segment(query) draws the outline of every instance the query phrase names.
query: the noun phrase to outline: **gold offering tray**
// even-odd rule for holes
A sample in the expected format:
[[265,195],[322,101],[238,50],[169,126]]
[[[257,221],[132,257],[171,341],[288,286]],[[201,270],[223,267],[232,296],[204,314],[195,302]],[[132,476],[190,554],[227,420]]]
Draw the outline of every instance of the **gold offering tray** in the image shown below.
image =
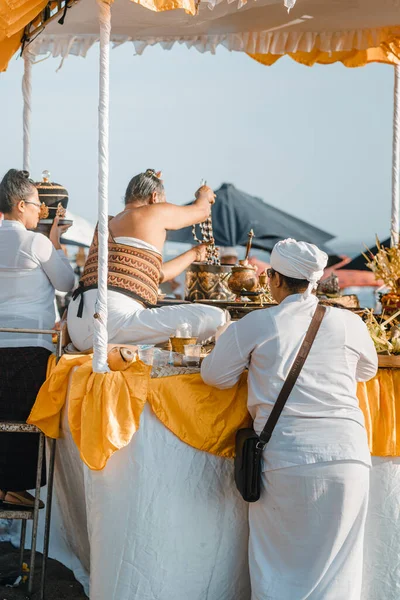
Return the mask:
[[400,369],[400,355],[386,355],[378,354],[378,366],[381,368],[393,368]]
[[349,295],[334,296],[322,295],[318,295],[319,300],[321,304],[328,306],[335,306],[350,309],[359,309],[360,307],[359,301],[357,295],[351,294]]
[[203,300],[197,300],[196,303],[206,304],[218,307],[222,309],[226,309],[230,314],[233,320],[237,320],[255,310],[265,309],[277,305],[275,304],[262,304],[257,302],[247,301],[233,301],[219,300],[205,299]]
[[[53,218],[49,218],[51,219],[41,219],[38,223],[37,227],[34,231],[44,234],[47,238],[49,236],[51,228],[53,224]],[[59,226],[70,225],[70,227],[73,223],[73,221],[68,219],[60,219],[58,225]]]

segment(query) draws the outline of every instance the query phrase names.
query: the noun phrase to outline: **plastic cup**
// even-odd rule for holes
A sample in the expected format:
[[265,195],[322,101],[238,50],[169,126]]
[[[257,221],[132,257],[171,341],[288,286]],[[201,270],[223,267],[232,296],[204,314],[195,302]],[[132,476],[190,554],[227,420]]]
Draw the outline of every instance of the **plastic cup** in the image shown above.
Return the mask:
[[154,353],[154,349],[153,347],[149,348],[140,348],[140,346],[138,350],[139,356],[139,358],[144,364],[152,366],[153,364]]
[[184,346],[185,364],[189,367],[200,367],[200,359],[202,344],[190,344]]
[[163,367],[168,365],[169,364],[170,352],[158,349],[157,347],[154,352],[153,359],[153,366],[158,367]]

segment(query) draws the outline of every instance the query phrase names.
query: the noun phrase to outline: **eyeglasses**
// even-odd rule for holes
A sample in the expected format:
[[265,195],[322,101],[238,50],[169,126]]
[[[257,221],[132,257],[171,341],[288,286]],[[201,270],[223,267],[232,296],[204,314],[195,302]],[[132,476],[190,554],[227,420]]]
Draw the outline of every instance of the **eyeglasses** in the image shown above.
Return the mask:
[[271,278],[274,274],[275,273],[274,269],[270,268],[267,269],[267,274],[268,278]]
[[24,200],[25,204],[31,204],[39,208],[40,211],[41,208],[41,204],[35,202],[29,201]]

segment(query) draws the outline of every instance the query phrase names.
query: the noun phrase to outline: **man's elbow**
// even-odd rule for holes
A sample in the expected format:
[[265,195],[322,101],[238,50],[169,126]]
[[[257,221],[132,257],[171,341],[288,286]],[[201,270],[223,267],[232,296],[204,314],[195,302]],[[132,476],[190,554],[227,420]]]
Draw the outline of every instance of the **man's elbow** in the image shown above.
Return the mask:
[[67,279],[63,280],[56,288],[58,291],[67,293],[71,291],[74,287],[75,283],[75,277],[72,273],[72,276]]
[[207,385],[220,389],[228,389],[233,387],[234,383],[218,375],[214,376],[212,374],[208,374],[202,370],[201,375],[203,382]]
[[377,363],[375,364],[371,364],[360,369],[359,370],[357,374],[357,381],[362,382],[366,382],[370,380],[376,376],[378,369],[378,365]]

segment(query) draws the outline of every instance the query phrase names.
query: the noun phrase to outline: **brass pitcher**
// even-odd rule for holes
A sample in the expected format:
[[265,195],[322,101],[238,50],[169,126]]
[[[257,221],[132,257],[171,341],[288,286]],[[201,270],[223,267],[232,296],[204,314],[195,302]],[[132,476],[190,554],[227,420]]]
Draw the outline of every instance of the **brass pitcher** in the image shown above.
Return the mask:
[[241,260],[237,266],[232,267],[232,273],[228,281],[228,286],[231,291],[237,295],[239,295],[244,292],[254,292],[258,290],[259,286],[258,278],[256,272],[256,268],[245,260]]

